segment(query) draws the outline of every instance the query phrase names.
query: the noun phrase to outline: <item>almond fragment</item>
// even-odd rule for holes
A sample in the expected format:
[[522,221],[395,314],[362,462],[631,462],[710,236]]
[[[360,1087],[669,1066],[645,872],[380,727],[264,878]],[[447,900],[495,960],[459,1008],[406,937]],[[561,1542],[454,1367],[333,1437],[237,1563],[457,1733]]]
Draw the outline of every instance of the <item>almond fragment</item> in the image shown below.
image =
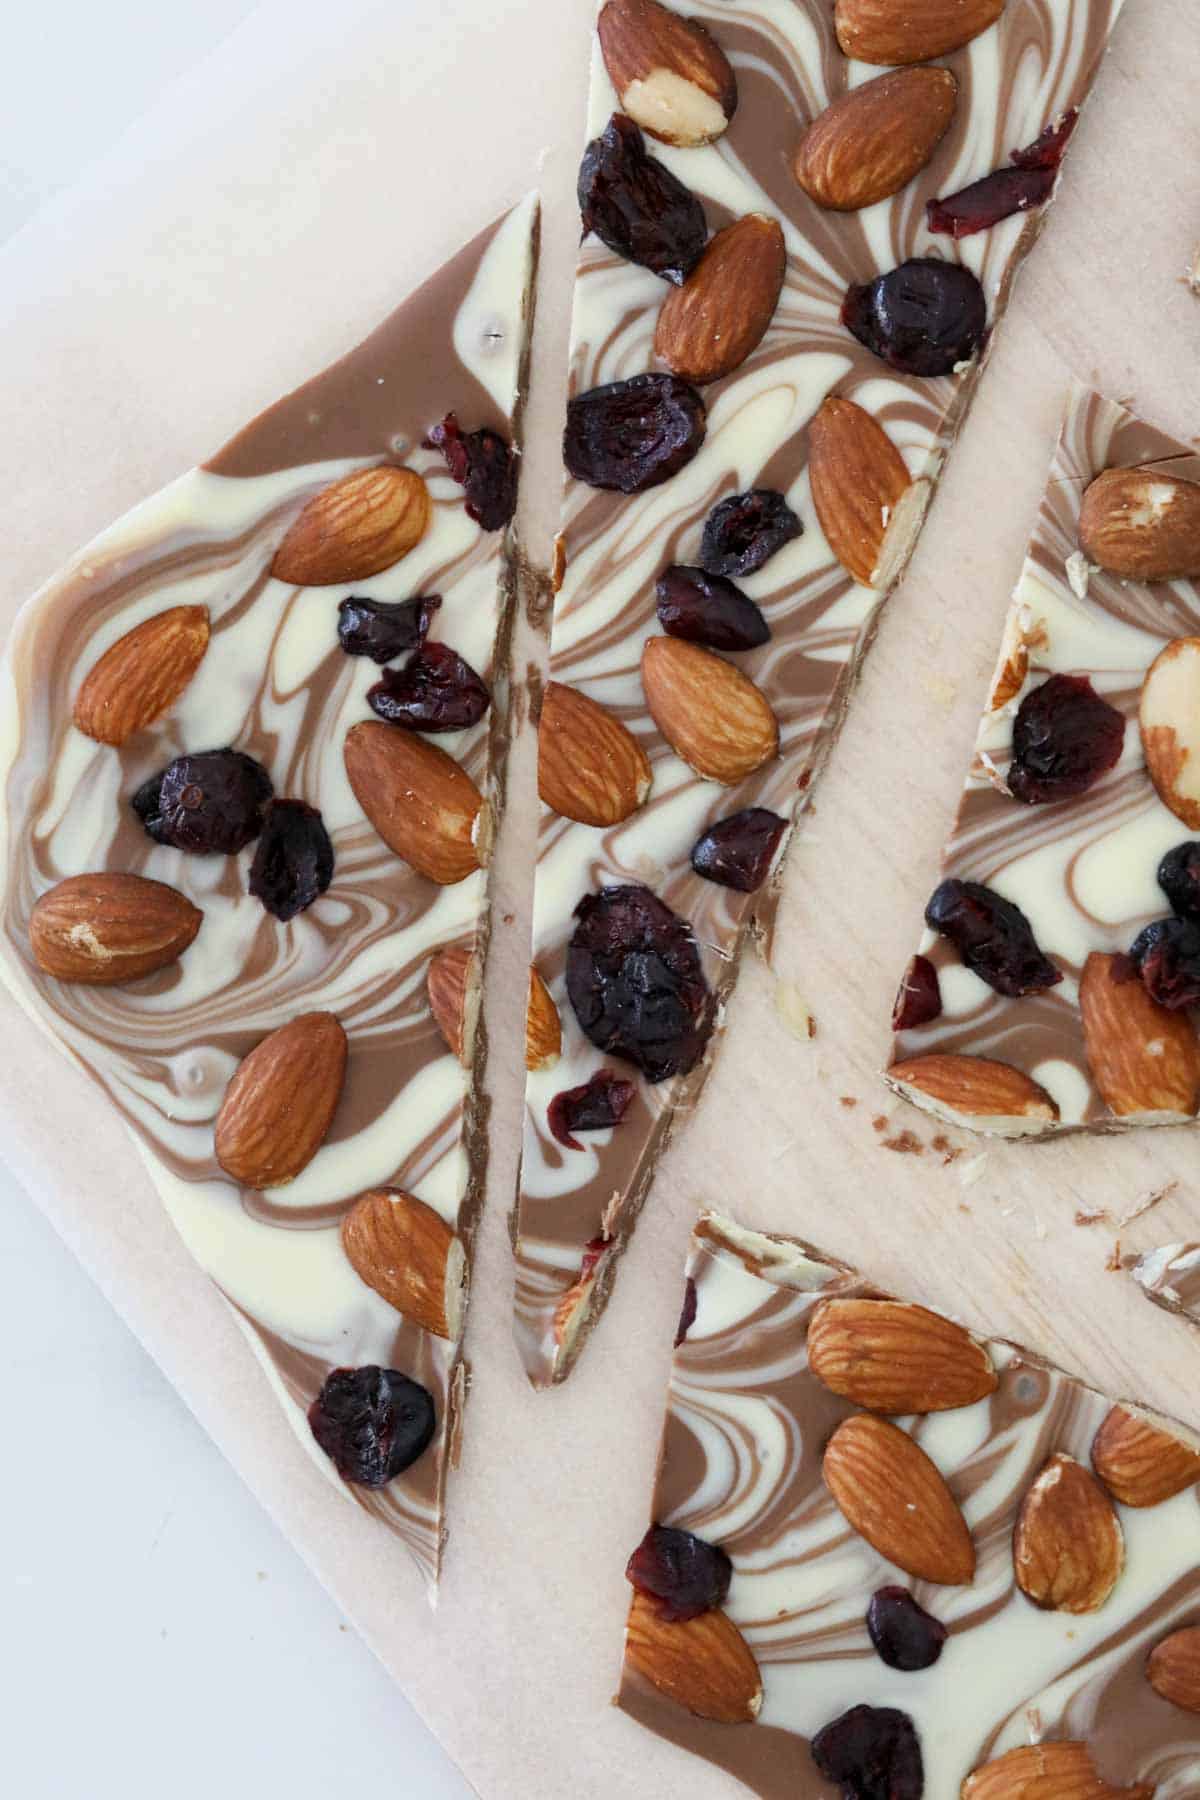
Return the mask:
[[988,702],[988,710],[994,712],[1007,705],[1019,696],[1029,673],[1029,653],[1032,648],[1044,646],[1048,641],[1045,620],[1034,621],[1030,607],[1022,601],[1014,601],[1006,618],[1004,632]]
[[[814,506],[832,553],[856,582],[877,587],[889,584],[897,572],[896,534],[915,535],[903,502],[914,485],[901,455],[877,421],[857,403],[831,396],[825,400],[810,424],[809,471]],[[890,536],[894,553],[884,554]]]
[[451,756],[417,734],[376,721],[364,721],[352,727],[345,738],[344,760],[351,788],[368,819],[385,844],[420,873],[440,885],[456,884],[486,865],[490,812],[474,782]]
[[1090,1456],[1095,1472],[1117,1501],[1134,1508],[1154,1507],[1200,1482],[1200,1453],[1146,1418],[1120,1406],[1113,1406],[1094,1437]]
[[298,586],[326,586],[369,577],[393,566],[423,538],[429,522],[431,503],[425,481],[414,471],[386,464],[355,471],[331,484],[312,498],[290,527],[272,562],[271,572],[277,579]]
[[653,0],[609,0],[599,15],[597,30],[602,54],[622,111],[654,138],[683,148],[711,143],[725,131],[737,107],[737,84],[731,64],[707,28],[698,21],[686,18]]
[[969,1585],[975,1574],[975,1551],[966,1522],[940,1471],[913,1439],[896,1426],[871,1414],[858,1414],[844,1421],[831,1436],[823,1458],[824,1481],[848,1523],[880,1554],[914,1577],[945,1585]]
[[535,967],[530,966],[527,1001],[525,1047],[526,1067],[529,1071],[545,1070],[553,1066],[561,1054],[562,1033],[559,1013],[545,983]]
[[477,961],[469,949],[460,945],[450,945],[436,952],[428,965],[426,976],[427,996],[434,1019],[448,1048],[464,1066],[470,1066],[481,995]]
[[671,289],[660,310],[655,333],[655,354],[677,375],[700,385],[729,375],[748,358],[764,338],[778,303],[786,270],[786,253],[782,231],[776,219],[753,213],[725,227],[714,236],[682,286]]
[[456,1340],[460,1333],[465,1299],[466,1261],[462,1241],[435,1210],[402,1189],[384,1188],[369,1191],[358,1198],[342,1221],[341,1236],[346,1255],[361,1279],[406,1318],[441,1338]]
[[709,650],[675,637],[657,636],[646,641],[642,659],[642,681],[649,711],[672,749],[700,775],[727,785],[734,785],[778,754],[778,726],[773,712],[759,688],[734,665]]
[[1054,1741],[1019,1747],[976,1769],[962,1785],[961,1800],[1153,1800],[1154,1787],[1146,1784],[1122,1789],[1105,1781],[1096,1770],[1086,1743],[1076,1741]]
[[90,738],[117,747],[158,719],[176,702],[194,676],[206,652],[210,636],[208,608],[200,605],[183,605],[166,610],[130,629],[100,657],[83,681],[74,703],[73,716],[76,727]]
[[809,1368],[828,1389],[871,1411],[892,1414],[925,1413],[972,1405],[996,1390],[999,1381],[986,1348],[961,1326],[920,1306],[886,1299],[834,1298],[820,1304],[813,1315],[806,1335]]
[[959,48],[993,25],[1003,12],[1006,0],[921,0],[919,7],[910,0],[836,0],[834,19],[838,43],[847,57],[878,65],[891,66],[925,62]]
[[762,1703],[762,1681],[755,1658],[739,1630],[720,1608],[713,1608],[687,1620],[665,1621],[652,1597],[635,1591],[626,1625],[625,1662],[655,1688],[698,1717],[723,1723],[751,1722],[757,1717]]
[[1200,637],[1174,639],[1156,658],[1143,681],[1139,707],[1141,739],[1148,772],[1163,803],[1192,830],[1200,829]]
[[204,919],[202,913],[174,887],[129,873],[100,872],[66,878],[40,897],[32,909],[29,926],[31,949],[40,969],[61,981],[108,986],[135,980],[173,963],[194,940]]
[[1082,498],[1079,523],[1079,543],[1089,561],[1122,578],[1145,582],[1200,578],[1200,484],[1150,469],[1134,467],[1106,469],[1090,483]]
[[605,827],[620,823],[642,805],[651,787],[651,768],[645,753],[627,727],[589,696],[559,682],[549,681],[544,692],[538,738],[538,792],[544,803],[562,816],[587,825]]
[[1186,1627],[1175,1632],[1155,1646],[1147,1660],[1146,1675],[1151,1687],[1164,1699],[1190,1713],[1200,1713],[1200,1627]]
[[1060,1453],[1051,1457],[1023,1499],[1013,1536],[1013,1564],[1018,1587],[1041,1609],[1080,1614],[1095,1612],[1107,1601],[1125,1565],[1123,1532],[1111,1501],[1095,1477],[1070,1456]]
[[882,75],[840,96],[811,123],[797,148],[792,163],[794,177],[807,194],[821,206],[838,211],[859,210],[896,194],[926,165],[951,122],[957,102],[958,84],[952,72],[946,68],[917,66]]
[[1136,972],[1126,970],[1124,959],[1096,951],[1088,956],[1080,983],[1079,1000],[1086,1056],[1096,1085],[1111,1113],[1120,1118],[1173,1120],[1192,1117],[1200,1104],[1200,1040],[1186,1012],[1163,1009],[1146,991]]
[[312,1159],[328,1134],[344,1083],[347,1057],[346,1033],[332,1013],[315,1011],[301,1015],[269,1034],[240,1063],[226,1091],[215,1124],[216,1159],[227,1174],[250,1189],[279,1187],[297,1177]]
[[1038,1132],[1059,1119],[1059,1108],[1047,1091],[1023,1072],[999,1060],[949,1053],[931,1053],[894,1063],[886,1072],[889,1083],[918,1104],[931,1102],[930,1110],[951,1123],[1007,1136]]

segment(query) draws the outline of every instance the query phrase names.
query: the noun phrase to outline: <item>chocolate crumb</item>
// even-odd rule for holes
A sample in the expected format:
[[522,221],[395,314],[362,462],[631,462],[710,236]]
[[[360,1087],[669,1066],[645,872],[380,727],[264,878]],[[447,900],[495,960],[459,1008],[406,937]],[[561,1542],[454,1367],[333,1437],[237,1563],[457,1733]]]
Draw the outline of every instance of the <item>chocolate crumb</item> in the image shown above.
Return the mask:
[[839,1098],[839,1104],[844,1108],[851,1109],[857,1106],[858,1102],[856,1096],[846,1095],[841,1095]]
[[1109,1257],[1105,1265],[1107,1270],[1111,1272],[1119,1271],[1122,1266],[1121,1244],[1120,1239],[1116,1239]]
[[892,1138],[885,1138],[880,1146],[888,1150],[903,1154],[912,1154],[919,1155],[923,1154],[924,1144],[911,1130],[905,1129]]
[[884,1115],[876,1115],[872,1120],[872,1128],[877,1132],[881,1133],[887,1129],[888,1121]]
[[1080,1227],[1088,1227],[1107,1220],[1110,1216],[1105,1208],[1097,1209],[1078,1209],[1075,1214],[1075,1224]]

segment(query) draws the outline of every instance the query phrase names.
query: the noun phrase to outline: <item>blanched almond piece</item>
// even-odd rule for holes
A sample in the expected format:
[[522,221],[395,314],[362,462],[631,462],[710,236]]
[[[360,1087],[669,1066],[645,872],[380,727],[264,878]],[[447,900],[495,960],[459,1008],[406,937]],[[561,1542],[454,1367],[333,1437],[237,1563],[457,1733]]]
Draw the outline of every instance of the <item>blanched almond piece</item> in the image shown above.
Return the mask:
[[1121,1503],[1136,1508],[1156,1506],[1200,1482],[1200,1453],[1143,1416],[1119,1406],[1112,1407],[1093,1439],[1091,1458],[1094,1470],[1111,1494]]
[[1200,1713],[1200,1627],[1184,1627],[1173,1633],[1154,1647],[1147,1660],[1146,1675],[1151,1686],[1160,1697],[1190,1713]]
[[887,1080],[910,1099],[932,1102],[928,1109],[950,1122],[1006,1135],[1021,1135],[1040,1131],[1059,1119],[1059,1108],[1047,1091],[1020,1070],[998,1060],[951,1053],[929,1053],[894,1063],[887,1071]]
[[460,1332],[465,1294],[466,1262],[462,1242],[436,1211],[404,1190],[386,1187],[362,1194],[342,1221],[341,1236],[346,1255],[360,1277],[402,1315],[441,1338],[456,1340]]
[[879,65],[892,66],[926,62],[963,46],[994,24],[1004,11],[1006,0],[921,0],[919,5],[912,0],[836,0],[834,16],[838,44],[847,57]]
[[168,885],[129,873],[99,872],[66,878],[38,899],[31,912],[29,930],[33,957],[45,973],[65,982],[109,986],[139,979],[174,962],[195,939],[204,916],[186,897]]
[[609,0],[599,15],[597,27],[601,51],[621,109],[651,136],[679,147],[693,147],[711,142],[725,131],[737,107],[737,84],[731,64],[706,26],[652,0]]
[[1018,1747],[976,1769],[963,1784],[960,1800],[1153,1800],[1154,1786],[1117,1787],[1103,1780],[1093,1762],[1086,1743],[1058,1740]]
[[480,987],[477,963],[470,950],[459,944],[440,949],[430,960],[426,976],[427,993],[432,1014],[447,1046],[464,1066],[470,1065],[480,998]]
[[432,506],[425,481],[414,471],[385,464],[352,472],[314,495],[290,527],[272,562],[271,572],[277,579],[298,586],[327,586],[365,578],[392,567],[424,537]]
[[525,1049],[526,1067],[529,1071],[543,1070],[553,1066],[560,1057],[562,1036],[559,1013],[546,985],[535,967],[530,966],[527,1001]]
[[812,122],[796,150],[792,167],[797,182],[820,206],[839,211],[856,211],[898,193],[926,164],[951,123],[957,102],[958,84],[951,70],[940,67],[917,66],[886,73],[841,95]]
[[345,1079],[348,1040],[339,1022],[330,1012],[314,1011],[301,1015],[268,1035],[242,1060],[228,1087],[215,1123],[215,1155],[224,1171],[247,1188],[262,1189],[281,1186],[298,1176],[316,1154],[330,1129]]
[[737,1627],[720,1608],[713,1608],[688,1620],[664,1622],[653,1598],[635,1590],[628,1617],[625,1650],[626,1663],[654,1687],[697,1717],[724,1723],[750,1722],[756,1718],[762,1705],[762,1681],[755,1658]]
[[1120,577],[1144,582],[1200,578],[1200,484],[1145,468],[1111,468],[1093,479],[1082,497],[1079,524],[1079,543],[1089,561]]
[[1200,1041],[1186,1011],[1170,1011],[1158,1005],[1146,991],[1135,971],[1126,972],[1125,960],[1096,951],[1087,958],[1080,984],[1079,1001],[1087,1061],[1102,1098],[1116,1118],[1178,1119],[1192,1117],[1200,1104]]
[[975,1550],[964,1518],[939,1469],[909,1435],[888,1421],[870,1414],[858,1414],[844,1421],[833,1433],[822,1460],[825,1483],[848,1523],[881,1555],[915,1578],[946,1585],[969,1585],[975,1574]]
[[1014,1533],[1013,1558],[1017,1585],[1039,1608],[1085,1615],[1101,1608],[1111,1593],[1124,1567],[1124,1537],[1113,1504],[1095,1477],[1072,1457],[1059,1453],[1050,1458],[1023,1500]]
[[538,792],[544,803],[562,816],[590,826],[605,827],[620,823],[642,805],[652,784],[650,762],[631,732],[601,705],[582,692],[552,680],[545,688],[539,725],[538,750]]
[[709,650],[681,639],[660,635],[646,640],[642,660],[642,682],[649,711],[672,749],[700,775],[727,785],[734,785],[778,754],[778,726],[773,712],[759,688],[734,665]]
[[206,652],[210,636],[208,609],[198,605],[183,605],[166,610],[133,627],[103,654],[82,683],[73,708],[74,723],[81,732],[99,742],[118,747],[159,718],[177,701],[194,676]]
[[832,395],[825,400],[810,425],[809,471],[814,507],[833,554],[857,583],[876,587],[890,585],[906,559],[924,514],[925,484],[920,484],[917,510],[905,502],[914,486],[902,457],[877,421],[858,404]]
[[1143,682],[1139,708],[1139,723],[1147,770],[1163,803],[1192,830],[1200,830],[1200,636],[1175,639],[1156,657]]
[[889,1414],[925,1413],[952,1409],[973,1404],[996,1390],[999,1381],[986,1348],[961,1326],[920,1306],[887,1299],[833,1298],[821,1303],[812,1315],[807,1334],[807,1356],[812,1373],[830,1390],[869,1410]]
[[787,267],[783,233],[776,219],[752,213],[718,231],[681,287],[670,289],[660,309],[655,334],[655,354],[678,376],[701,385],[721,379],[740,367],[763,340],[778,303]]
[[417,734],[376,721],[363,721],[349,729],[344,746],[345,769],[355,796],[371,824],[389,848],[427,878],[442,885],[453,885],[486,865],[490,812],[473,781],[452,757]]

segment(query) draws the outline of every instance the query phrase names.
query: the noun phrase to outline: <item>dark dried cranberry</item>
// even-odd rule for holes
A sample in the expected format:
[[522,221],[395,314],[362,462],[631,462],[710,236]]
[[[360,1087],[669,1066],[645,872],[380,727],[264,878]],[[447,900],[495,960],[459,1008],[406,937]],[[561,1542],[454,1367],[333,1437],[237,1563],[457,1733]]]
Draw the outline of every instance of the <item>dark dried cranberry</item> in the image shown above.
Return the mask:
[[670,1623],[691,1619],[725,1602],[732,1574],[732,1563],[724,1550],[685,1530],[653,1525],[628,1560],[625,1576],[637,1590],[657,1600],[659,1616]]
[[1056,169],[1060,166],[1065,150],[1078,119],[1078,109],[1072,107],[1060,115],[1028,146],[1011,152],[1010,160],[1015,167],[1023,169]]
[[519,468],[519,457],[499,434],[487,427],[463,434],[454,413],[450,411],[441,423],[433,428],[425,440],[426,447],[442,451],[452,478],[464,488],[466,513],[486,531],[500,530],[509,523],[516,509]]
[[334,849],[319,811],[300,800],[273,800],[266,808],[261,833],[250,870],[249,889],[275,918],[286,922],[309,906],[329,887],[334,869]]
[[490,705],[490,692],[480,676],[444,642],[427,642],[417,649],[401,670],[388,669],[367,694],[368,705],[386,722],[412,730],[433,733],[457,730],[476,724]]
[[568,949],[566,976],[568,994],[582,1030],[598,1049],[633,1063],[653,1082],[691,1070],[701,1058],[711,1027],[711,999],[691,927],[644,886],[610,886],[585,897],[575,909],[578,923]]
[[423,1386],[396,1370],[372,1365],[332,1370],[307,1413],[313,1436],[346,1481],[371,1488],[381,1487],[416,1461],[428,1446],[434,1434],[436,1420],[433,1399]]
[[1163,856],[1157,869],[1157,880],[1174,913],[1180,917],[1200,923],[1200,840],[1190,840],[1177,845]]
[[964,965],[996,991],[1012,998],[1044,991],[1062,980],[1062,973],[1039,949],[1028,920],[1019,907],[983,884],[948,878],[934,891],[925,911],[925,924],[946,937],[957,947]]
[[845,1800],[921,1800],[924,1785],[922,1757],[918,1738],[910,1717],[897,1709],[857,1705],[829,1724],[812,1739],[811,1752],[821,1775],[840,1786]]
[[866,1621],[871,1642],[882,1661],[890,1667],[905,1672],[917,1672],[937,1663],[948,1637],[947,1628],[921,1607],[908,1590],[899,1586],[884,1586],[874,1594],[869,1604]]
[[667,634],[714,648],[735,651],[756,647],[767,641],[771,633],[759,607],[726,578],[709,575],[703,569],[672,564],[656,582],[657,616]]
[[1200,925],[1191,920],[1172,917],[1152,923],[1141,932],[1130,947],[1129,958],[1151,998],[1171,1011],[1200,1004]]
[[684,1342],[697,1314],[697,1288],[695,1280],[689,1276],[686,1281],[684,1298],[674,1340],[674,1347],[678,1348]]
[[770,489],[753,489],[727,497],[717,504],[707,518],[702,534],[701,561],[704,570],[712,576],[739,577],[757,572],[785,544],[803,534],[802,523],[781,493]]
[[261,831],[264,808],[274,793],[270,777],[260,763],[241,752],[228,748],[179,757],[138,789],[131,803],[149,835],[160,844],[195,853],[237,853]]
[[398,602],[384,602],[357,596],[348,597],[338,604],[338,636],[343,651],[352,656],[366,656],[380,665],[417,647],[425,639],[433,614],[443,603],[440,595],[431,595]]
[[926,956],[918,954],[912,957],[896,996],[893,1012],[893,1030],[900,1031],[914,1029],[930,1022],[940,1016],[942,1009],[939,980],[936,968]]
[[917,377],[947,375],[980,350],[987,324],[985,293],[975,275],[961,264],[931,258],[910,259],[869,283],[851,285],[842,308],[842,322],[854,336],[889,366]]
[[1085,792],[1120,759],[1126,723],[1123,714],[1096,693],[1087,677],[1056,674],[1025,695],[1016,714],[1012,737],[1014,757],[1007,774],[1007,785],[1013,797],[1026,804],[1041,804],[1073,798]]
[[600,1070],[586,1083],[555,1095],[549,1105],[547,1114],[550,1130],[556,1140],[572,1151],[584,1148],[572,1134],[576,1131],[600,1130],[619,1124],[634,1097],[634,1084],[608,1070]]
[[647,154],[642,133],[632,119],[616,113],[602,134],[587,145],[579,173],[577,192],[584,237],[591,231],[614,253],[680,285],[702,254],[708,233],[701,201],[662,164]]
[[991,227],[1005,218],[1041,205],[1051,196],[1058,173],[1054,168],[1019,167],[997,170],[951,195],[930,200],[926,208],[927,229],[932,233],[948,235],[957,240]]
[[754,892],[765,879],[787,822],[783,818],[765,808],[749,808],[718,821],[698,839],[691,852],[691,864],[696,873],[717,884],[743,892]]
[[671,374],[647,373],[592,389],[570,400],[564,437],[564,458],[568,471],[576,479],[597,488],[634,494],[667,481],[690,462],[706,438],[706,414],[703,401],[692,385]]

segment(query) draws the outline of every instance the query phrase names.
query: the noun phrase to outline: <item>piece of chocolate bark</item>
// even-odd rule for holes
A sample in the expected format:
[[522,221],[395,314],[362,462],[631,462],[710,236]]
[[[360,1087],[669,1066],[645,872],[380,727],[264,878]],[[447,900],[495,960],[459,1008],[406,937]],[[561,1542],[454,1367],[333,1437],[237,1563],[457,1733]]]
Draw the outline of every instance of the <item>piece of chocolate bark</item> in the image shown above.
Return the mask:
[[700,1219],[689,1265],[650,1527],[626,1570],[633,1589],[618,1705],[641,1724],[724,1769],[765,1800],[889,1796],[896,1800],[996,1800],[1069,1794],[1128,1800],[1195,1792],[1200,1780],[1200,1575],[1194,1554],[1200,1452],[1179,1427],[1105,1398],[1011,1344],[980,1340],[938,1313],[882,1295],[862,1276],[793,1239],[761,1236],[711,1212]]
[[233,1307],[317,1464],[402,1537],[432,1583],[442,1554],[444,1492],[465,1381],[460,1346],[469,1257],[485,1175],[484,1042],[475,1017],[488,932],[488,845],[505,744],[509,633],[516,595],[511,536],[537,225],[532,196],[475,238],[346,357],[258,417],[211,459],[103,533],[27,606],[13,634],[4,760],[3,973],[16,995],[103,1087],[132,1131],[181,1236]]
[[[564,1377],[600,1309],[678,1108],[695,1097],[748,931],[769,935],[783,846],[836,730],[881,600],[902,571],[1019,265],[1039,229],[1065,147],[1120,8],[1116,0],[1034,8],[1015,0],[929,9],[898,0],[794,0],[775,8],[707,1],[683,14],[650,0],[609,0],[600,10],[579,200],[584,234],[575,293],[558,592],[540,738],[542,817],[533,929],[535,961],[564,1015],[563,1063],[529,1077],[523,1165],[516,1215],[517,1333],[529,1377],[539,1385]],[[589,1123],[564,1136],[560,1115],[582,1090]]]
[[1200,1049],[1190,1009],[1200,1000],[1200,731],[1194,698],[1200,671],[1200,460],[1191,449],[1089,390],[1074,390],[1034,533],[1013,598],[956,825],[925,913],[926,933],[900,987],[895,1020],[898,1030],[888,1082],[908,1098],[954,1124],[1012,1135],[1183,1122],[1200,1106]]
[[1200,1243],[1179,1241],[1124,1257],[1121,1264],[1150,1300],[1163,1308],[1200,1325]]

